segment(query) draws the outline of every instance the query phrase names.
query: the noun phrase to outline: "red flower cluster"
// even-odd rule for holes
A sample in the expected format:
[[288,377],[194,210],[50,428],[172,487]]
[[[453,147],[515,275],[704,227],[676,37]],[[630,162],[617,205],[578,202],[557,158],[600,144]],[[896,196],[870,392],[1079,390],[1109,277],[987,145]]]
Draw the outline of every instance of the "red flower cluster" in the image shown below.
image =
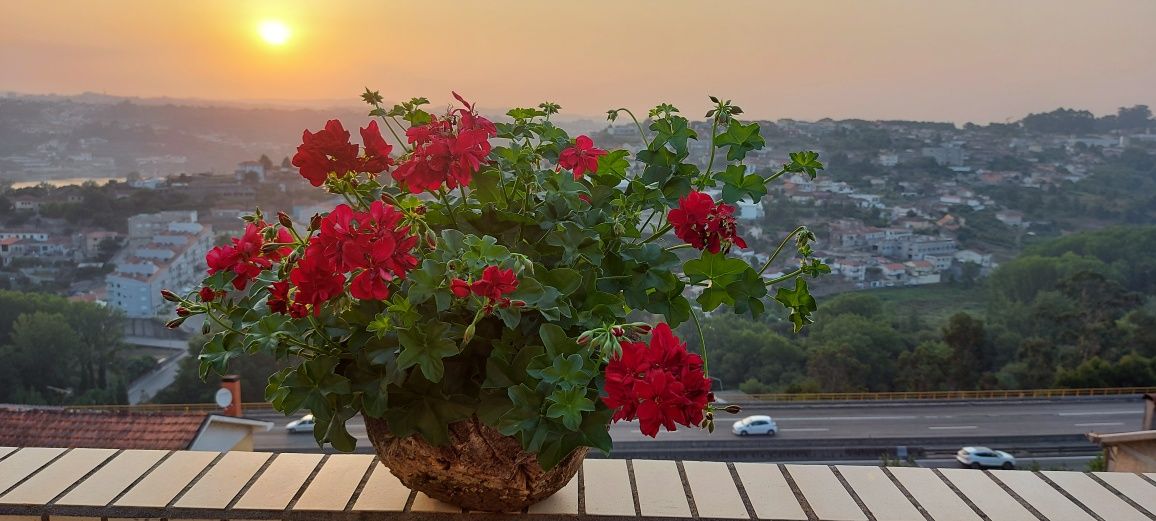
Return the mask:
[[524,305],[524,303],[511,301],[506,295],[515,291],[519,283],[512,269],[502,269],[496,266],[488,266],[483,271],[482,277],[473,283],[457,278],[451,279],[450,290],[456,298],[466,298],[472,293],[487,300],[486,312],[492,311],[494,306],[503,307]]
[[737,227],[733,214],[735,207],[721,202],[716,204],[710,196],[702,192],[692,191],[687,196],[680,198],[678,208],[671,210],[668,215],[669,222],[674,228],[676,236],[690,244],[697,249],[717,253],[721,250],[729,249],[732,244],[742,248],[747,248],[746,242],[737,235]]
[[475,107],[454,92],[453,96],[464,105],[465,109],[458,109],[441,119],[434,117],[428,124],[412,127],[406,131],[407,140],[413,147],[412,155],[393,172],[394,179],[400,183],[404,183],[410,192],[437,191],[444,184],[450,189],[469,185],[473,175],[481,168],[491,150],[489,138],[496,136],[497,130],[493,123],[477,114]]
[[[311,306],[313,314],[319,313],[318,306],[342,294],[344,290],[345,274],[354,273],[349,290],[354,298],[366,300],[386,300],[389,296],[389,284],[395,279],[404,279],[407,273],[418,265],[418,260],[412,253],[419,237],[409,234],[409,226],[400,226],[403,215],[397,208],[376,200],[366,212],[354,210],[347,205],[339,205],[321,220],[318,234],[310,240],[301,259],[290,272],[288,284],[275,283],[270,289],[268,304],[273,311],[287,313],[293,316],[304,316]],[[289,299],[289,292],[295,287],[293,298]]]
[[321,186],[331,172],[341,175],[351,172],[381,173],[393,165],[393,160],[389,157],[392,147],[383,139],[376,121],[371,121],[367,127],[360,129],[366,152],[365,157],[358,157],[359,146],[349,142],[350,133],[344,129],[339,120],[331,120],[326,123],[325,128],[315,133],[305,130],[302,138],[302,142],[292,160],[293,165],[299,167],[301,175],[307,179],[314,186]]
[[561,167],[572,172],[575,180],[579,180],[584,172],[596,173],[598,168],[598,157],[606,155],[607,151],[593,146],[593,141],[587,135],[579,135],[575,141],[575,146],[564,149],[559,156],[558,162]]
[[692,427],[702,424],[705,406],[714,399],[710,389],[711,381],[705,377],[701,357],[687,352],[685,343],[678,339],[667,324],[663,323],[654,328],[649,346],[641,342],[622,342],[622,355],[610,360],[606,370],[606,390],[608,395],[602,398],[605,404],[615,410],[613,421],[639,419],[641,432],[654,438],[662,426],[669,431],[676,431],[676,424]]
[[[244,290],[248,283],[262,271],[270,268],[272,264],[291,254],[292,248],[288,246],[278,248],[267,253],[262,252],[266,242],[262,233],[267,226],[263,221],[247,224],[242,237],[233,238],[230,244],[215,247],[206,254],[209,275],[222,271],[232,271],[235,275],[232,283],[237,290]],[[275,243],[292,243],[293,239],[289,231],[283,228],[278,228]],[[205,299],[207,295],[202,289],[201,298],[207,301],[212,299]]]

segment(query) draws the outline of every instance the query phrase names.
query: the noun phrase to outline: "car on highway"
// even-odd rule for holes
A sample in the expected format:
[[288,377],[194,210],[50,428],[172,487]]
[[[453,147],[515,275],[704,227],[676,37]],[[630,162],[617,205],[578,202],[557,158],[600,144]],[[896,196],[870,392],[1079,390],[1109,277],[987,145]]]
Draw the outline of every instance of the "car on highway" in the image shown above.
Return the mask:
[[994,450],[986,447],[963,447],[957,453],[956,459],[965,467],[976,469],[988,467],[992,468],[1013,469],[1015,466],[1015,457],[1003,451]]
[[777,425],[770,416],[759,415],[744,418],[735,422],[732,428],[732,433],[739,436],[756,435],[762,435],[773,436],[777,433],[778,429]]
[[301,418],[288,423],[285,428],[290,433],[313,433],[315,421],[313,415],[306,415]]

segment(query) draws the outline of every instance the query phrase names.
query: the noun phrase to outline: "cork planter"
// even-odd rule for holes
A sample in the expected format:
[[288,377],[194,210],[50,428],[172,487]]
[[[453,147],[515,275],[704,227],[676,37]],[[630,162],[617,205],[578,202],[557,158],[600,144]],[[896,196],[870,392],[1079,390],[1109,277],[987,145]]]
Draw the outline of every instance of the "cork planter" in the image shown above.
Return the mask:
[[535,454],[524,451],[516,439],[502,434],[474,417],[449,425],[450,443],[444,446],[436,446],[416,437],[397,438],[391,435],[386,421],[365,416],[365,422],[368,436],[382,462],[408,488],[422,492],[433,498],[473,511],[517,512],[557,492],[575,476],[587,451],[587,447],[579,447],[552,469],[544,471],[539,464]]

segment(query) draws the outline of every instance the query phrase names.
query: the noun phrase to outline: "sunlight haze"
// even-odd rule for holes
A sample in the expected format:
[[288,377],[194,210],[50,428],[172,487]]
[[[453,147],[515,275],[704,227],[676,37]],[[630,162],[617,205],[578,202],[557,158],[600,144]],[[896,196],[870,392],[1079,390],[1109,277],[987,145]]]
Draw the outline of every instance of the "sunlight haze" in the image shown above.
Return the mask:
[[388,101],[418,96],[443,99],[454,89],[485,108],[531,105],[547,99],[560,103],[567,115],[597,117],[617,105],[643,109],[667,100],[698,117],[709,93],[733,99],[754,117],[905,119],[996,122],[1065,105],[1107,114],[1124,105],[1156,103],[1156,2],[1145,0],[1080,1],[1048,0],[925,2],[911,0],[694,2],[688,1],[488,2],[313,2],[231,1],[161,2],[121,0],[111,2],[56,1],[49,4],[6,1],[0,21],[0,92],[75,94],[88,91],[113,95],[238,100],[319,100],[355,103],[364,86],[380,90]]

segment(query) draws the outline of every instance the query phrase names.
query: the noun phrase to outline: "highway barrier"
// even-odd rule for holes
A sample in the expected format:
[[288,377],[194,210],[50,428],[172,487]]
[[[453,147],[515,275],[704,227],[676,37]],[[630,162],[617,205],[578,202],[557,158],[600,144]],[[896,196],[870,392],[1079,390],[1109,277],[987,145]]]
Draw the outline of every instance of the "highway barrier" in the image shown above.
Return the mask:
[[[1148,393],[1156,393],[1156,387],[1124,387],[1116,388],[1005,390],[899,392],[812,393],[778,393],[746,395],[742,402],[813,402],[866,401],[975,400],[1034,399],[1087,397],[1138,396]],[[198,412],[206,413],[220,411],[219,407],[210,403],[198,404],[149,404],[127,405],[78,405],[65,407],[75,410],[131,411],[136,412],[173,412],[177,413]],[[267,411],[272,410],[271,404],[264,402],[243,403],[243,410]]]
[[747,399],[751,401],[780,402],[821,401],[900,401],[923,400],[970,400],[1059,398],[1140,395],[1156,392],[1156,387],[1123,387],[1117,388],[1040,389],[1022,390],[993,390],[878,392],[816,393],[772,393],[747,395]]

